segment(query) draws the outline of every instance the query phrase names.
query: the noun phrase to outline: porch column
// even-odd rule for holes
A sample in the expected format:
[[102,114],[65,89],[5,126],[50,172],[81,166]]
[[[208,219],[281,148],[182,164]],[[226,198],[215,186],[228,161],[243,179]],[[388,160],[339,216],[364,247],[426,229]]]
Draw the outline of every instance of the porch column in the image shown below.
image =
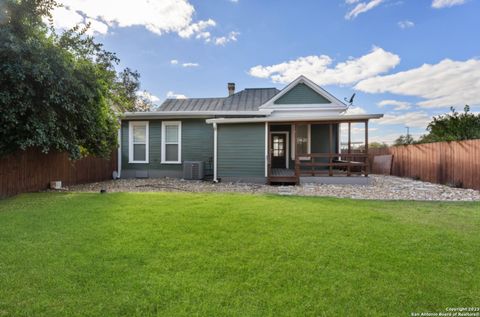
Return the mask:
[[291,127],[292,127],[292,136],[294,149],[293,150],[295,159],[294,162],[295,175],[297,178],[297,182],[300,173],[299,166],[298,152],[296,136],[297,130],[297,123],[293,123]]
[[332,164],[333,156],[333,125],[331,122],[329,125],[329,164],[329,176],[333,176],[333,168]]
[[366,154],[365,161],[365,177],[369,176],[368,175],[369,170],[369,166],[368,145],[368,121],[369,120],[365,121],[365,156]]
[[348,122],[348,154],[351,154],[351,122]]
[[270,146],[271,148],[270,141],[270,124],[267,122],[265,122],[265,177],[269,178],[271,173],[270,156]]

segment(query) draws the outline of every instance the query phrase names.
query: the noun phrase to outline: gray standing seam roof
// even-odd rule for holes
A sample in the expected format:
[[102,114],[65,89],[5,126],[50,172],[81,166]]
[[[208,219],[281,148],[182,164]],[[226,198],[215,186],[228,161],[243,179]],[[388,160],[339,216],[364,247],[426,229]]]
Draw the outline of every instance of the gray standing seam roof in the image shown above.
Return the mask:
[[259,107],[280,92],[277,88],[255,88],[253,89],[245,89],[228,97],[214,98],[199,98],[177,99],[168,99],[159,107],[157,111],[236,111],[257,111]]

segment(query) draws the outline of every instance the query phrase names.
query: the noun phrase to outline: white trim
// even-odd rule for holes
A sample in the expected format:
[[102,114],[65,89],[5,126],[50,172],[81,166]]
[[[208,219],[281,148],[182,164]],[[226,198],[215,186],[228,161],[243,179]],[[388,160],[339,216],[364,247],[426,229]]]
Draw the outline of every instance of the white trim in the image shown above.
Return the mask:
[[[290,139],[290,132],[286,131],[270,131],[270,136],[271,138],[273,134],[285,134],[286,136],[286,149],[285,154],[286,152],[285,159],[285,164],[287,169],[289,169],[290,153],[290,145],[289,147]],[[269,143],[273,145],[273,143],[271,142]]]
[[311,154],[311,124],[308,124],[307,133],[307,149],[308,153],[306,154]]
[[[162,121],[161,130],[161,164],[181,164],[182,162],[181,156],[182,150],[182,122],[180,121]],[[165,135],[166,135],[165,131],[166,126],[177,126],[178,130],[178,138],[177,143],[167,143],[170,144],[174,144],[178,145],[178,160],[176,161],[166,161],[166,146],[167,144],[165,140]]]
[[213,124],[214,134],[214,159],[213,174],[214,172],[213,180],[214,182],[218,182],[217,167],[217,163],[218,157],[217,159],[218,147],[218,139],[217,124],[215,123]]
[[268,163],[269,143],[268,127],[268,123],[266,121],[265,124],[265,164],[264,162],[265,170],[265,177],[268,177]]
[[242,123],[265,122],[285,122],[287,123],[292,121],[299,122],[310,122],[314,121],[318,122],[327,121],[333,121],[346,122],[354,120],[361,120],[378,119],[383,117],[383,114],[376,114],[354,115],[346,115],[340,114],[342,115],[322,116],[298,117],[268,117],[236,118],[221,118],[207,119],[205,123]]
[[119,123],[120,125],[118,131],[118,140],[117,159],[117,178],[119,178],[121,177],[122,165],[122,142],[121,144],[122,138],[122,129],[121,120]]
[[[148,164],[149,162],[149,122],[147,121],[129,121],[129,163],[136,164]],[[133,136],[133,127],[136,126],[142,126],[145,125],[146,133],[145,138],[145,143],[135,143],[138,144],[145,144],[146,152],[145,160],[143,161],[135,161],[134,158],[134,152],[133,148],[134,143]]]
[[[275,101],[279,99],[292,89],[299,84],[304,84],[306,85],[317,93],[325,98],[338,108],[335,109],[342,110],[347,110],[347,105],[332,95],[309,79],[302,75],[289,84],[277,94],[260,107],[259,106],[259,110],[262,110],[270,108],[273,109],[277,108],[294,107],[299,106],[304,107],[307,105],[276,105]],[[317,107],[321,107],[326,104],[313,104]],[[312,108],[312,105],[307,106]]]
[[342,111],[345,109],[339,109],[338,105],[333,107],[332,106],[326,107],[328,106],[322,106],[320,109],[319,105],[330,105],[328,104],[281,104],[279,105],[275,104],[275,108],[268,108],[274,111],[282,110],[283,111],[314,111],[312,110],[319,111]]
[[291,144],[291,148],[290,146],[291,151],[290,155],[293,161],[294,159],[295,161],[295,157],[296,139],[296,132],[298,131],[295,131],[295,135],[293,132],[294,128],[294,124],[291,124],[291,128],[290,129],[292,132],[292,136],[295,136],[290,139]]
[[226,116],[265,116],[271,114],[273,110],[265,109],[264,110],[252,111],[162,111],[140,112],[128,112],[124,113],[122,119],[158,119],[167,118],[171,119],[180,118],[189,118],[202,117],[207,118],[213,116]]
[[338,153],[341,153],[341,123],[338,123],[337,126],[337,144],[338,142],[337,147]]

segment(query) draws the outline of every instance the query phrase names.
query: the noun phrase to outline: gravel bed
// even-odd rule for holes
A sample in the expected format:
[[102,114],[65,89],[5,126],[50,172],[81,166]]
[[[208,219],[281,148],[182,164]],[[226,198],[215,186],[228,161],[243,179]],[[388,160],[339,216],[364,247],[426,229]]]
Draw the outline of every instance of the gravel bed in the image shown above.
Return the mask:
[[112,192],[228,192],[259,194],[266,193],[284,195],[322,196],[362,199],[398,200],[458,201],[480,201],[480,191],[469,189],[454,188],[447,186],[391,176],[371,175],[371,185],[364,186],[360,185],[330,185],[308,184],[296,186],[272,186],[257,184],[235,183],[221,183],[215,184],[211,182],[183,180],[170,178],[148,179],[123,179],[72,186],[64,189],[75,192],[98,192],[102,189]]

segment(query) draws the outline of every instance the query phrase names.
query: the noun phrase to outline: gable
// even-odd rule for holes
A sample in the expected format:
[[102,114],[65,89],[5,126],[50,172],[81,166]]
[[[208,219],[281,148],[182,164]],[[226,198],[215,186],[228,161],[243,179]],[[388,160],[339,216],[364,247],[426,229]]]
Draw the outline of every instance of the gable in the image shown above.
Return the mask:
[[285,104],[330,104],[331,102],[323,96],[318,93],[304,83],[299,83],[294,87],[274,102],[274,104],[280,104],[278,105]]

